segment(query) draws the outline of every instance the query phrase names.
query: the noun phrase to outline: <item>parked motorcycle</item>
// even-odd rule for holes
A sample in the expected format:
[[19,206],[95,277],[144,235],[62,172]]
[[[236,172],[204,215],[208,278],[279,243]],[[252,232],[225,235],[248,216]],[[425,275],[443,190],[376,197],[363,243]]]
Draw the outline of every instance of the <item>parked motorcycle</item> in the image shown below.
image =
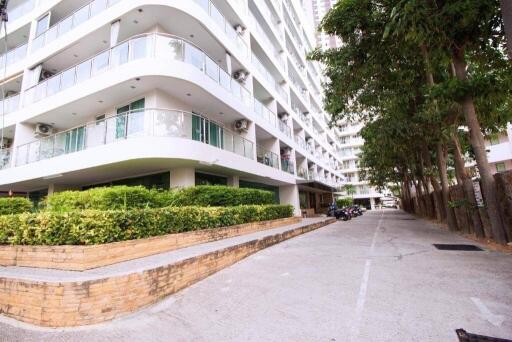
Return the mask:
[[340,219],[344,221],[349,221],[352,217],[346,209],[338,209],[336,203],[331,203],[328,208],[327,216],[332,217],[336,217],[336,219]]

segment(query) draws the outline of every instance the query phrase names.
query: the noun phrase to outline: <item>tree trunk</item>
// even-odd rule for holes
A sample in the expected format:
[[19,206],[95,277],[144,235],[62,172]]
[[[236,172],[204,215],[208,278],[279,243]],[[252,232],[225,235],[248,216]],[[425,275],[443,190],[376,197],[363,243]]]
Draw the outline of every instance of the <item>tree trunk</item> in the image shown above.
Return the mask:
[[442,210],[443,206],[442,199],[440,196],[441,188],[438,181],[431,174],[432,168],[431,156],[426,144],[422,144],[422,158],[429,172],[427,176],[428,182],[429,180],[431,184],[433,189],[433,195],[435,211],[436,217],[439,222],[443,220]]
[[[470,136],[470,140],[475,156],[482,183],[482,188],[488,214],[490,220],[493,237],[496,242],[503,244],[507,242],[504,228],[498,207],[497,200],[496,184],[489,165],[486,152],[484,139],[478,119],[472,95],[468,95],[458,102],[462,107],[464,114],[466,123],[469,129]],[[466,63],[463,49],[453,48],[452,59],[458,81],[466,81]]]
[[437,143],[437,155],[438,167],[441,181],[442,191],[443,200],[445,205],[444,207],[446,212],[447,221],[450,231],[457,231],[457,225],[455,216],[453,210],[449,205],[449,185],[447,169],[447,151],[446,146],[441,143]]
[[462,155],[462,149],[458,138],[455,132],[452,136],[452,140],[454,148],[454,153],[455,169],[462,181],[462,185],[464,190],[465,196],[469,203],[469,212],[472,221],[475,234],[478,237],[485,237],[483,226],[478,210],[473,186],[473,182],[467,173],[465,168],[465,164]]

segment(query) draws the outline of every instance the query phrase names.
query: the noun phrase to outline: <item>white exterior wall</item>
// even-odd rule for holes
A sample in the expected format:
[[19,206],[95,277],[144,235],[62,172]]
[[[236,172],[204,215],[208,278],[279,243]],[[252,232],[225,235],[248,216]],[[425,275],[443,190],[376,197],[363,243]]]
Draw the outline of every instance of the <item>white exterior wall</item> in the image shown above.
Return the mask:
[[[195,184],[194,173],[199,171],[227,176],[229,185],[238,186],[241,180],[280,187],[281,202],[298,206],[298,185],[308,180],[297,176],[297,167],[307,169],[312,162],[311,170],[323,178],[305,177],[334,189],[342,184],[343,175],[336,165],[342,162],[336,151],[340,148],[335,132],[328,128],[322,108],[319,65],[305,59],[307,52],[315,46],[315,34],[311,14],[299,0],[270,1],[266,0],[220,0],[215,2],[224,19],[213,17],[200,6],[206,1],[158,0],[110,0],[109,6],[68,30],[39,48],[40,39],[56,32],[55,25],[80,8],[85,2],[72,0],[37,0],[33,9],[9,22],[7,30],[12,44],[27,44],[27,53],[5,68],[5,78],[19,77],[22,84],[16,109],[3,115],[4,128],[14,130],[13,142],[2,153],[8,162],[0,164],[0,192],[11,190],[28,192],[48,187],[49,192],[170,170],[171,186],[189,186]],[[178,136],[155,136],[152,116],[144,113],[143,132],[139,136],[108,141],[105,132],[105,140],[94,146],[85,145],[75,150],[63,149],[56,143],[73,129],[92,133],[96,118],[102,114],[116,123],[116,109],[141,98],[145,99],[145,113],[155,110],[180,110],[190,116],[197,113],[223,127],[224,146],[212,146],[209,135],[201,142],[193,140],[190,120],[179,127],[185,134]],[[116,49],[109,52],[110,66],[87,79],[78,79],[78,72],[72,74],[73,80],[64,90],[66,70],[91,59],[110,47],[111,23],[120,20],[118,42],[141,35],[147,35],[148,49],[142,57],[132,58],[134,40],[130,40],[130,54],[127,60],[117,64],[113,63]],[[187,59],[173,58],[167,45],[166,55],[156,55],[160,46],[150,44],[156,35],[171,35],[195,45],[200,56],[213,56],[210,65],[194,66],[194,57],[187,52]],[[256,145],[279,156],[283,145],[291,148],[291,160],[295,165],[294,174],[257,162]],[[234,95],[236,81],[232,80],[228,88],[220,82],[211,63],[234,72],[242,69],[248,71],[244,100]],[[40,80],[35,95],[41,89],[45,92],[37,102],[30,102],[32,69],[38,65],[55,75],[48,82],[59,80],[55,93],[49,93],[50,86],[42,88],[46,81]],[[48,12],[51,17],[50,30],[36,38],[36,21]],[[56,136],[34,136],[34,127],[39,123],[51,125]],[[297,144],[296,138],[304,139],[306,135],[313,138],[317,154],[310,153]],[[280,129],[276,122],[280,113],[287,113],[290,136]],[[248,130],[230,133],[235,122],[241,119],[248,120]],[[260,115],[255,109],[254,100],[261,102],[272,113]],[[313,118],[308,123],[293,109],[298,106]],[[291,75],[301,83],[304,91],[297,91],[291,84]],[[234,34],[228,29],[239,25],[245,28],[244,34]],[[228,150],[230,138],[242,152]],[[23,41],[17,30],[25,30],[28,35]],[[284,90],[285,98],[276,89],[276,84]],[[293,48],[289,50],[285,41],[290,41]]]

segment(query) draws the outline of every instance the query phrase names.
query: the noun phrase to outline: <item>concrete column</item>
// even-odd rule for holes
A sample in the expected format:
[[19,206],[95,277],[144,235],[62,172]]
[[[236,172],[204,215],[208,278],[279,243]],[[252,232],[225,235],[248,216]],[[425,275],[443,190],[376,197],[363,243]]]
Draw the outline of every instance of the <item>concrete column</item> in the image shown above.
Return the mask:
[[181,188],[195,186],[195,168],[177,168],[170,171],[170,188]]
[[370,202],[371,210],[375,210],[375,200],[374,198],[370,198]]
[[239,186],[239,176],[234,175],[232,176],[228,176],[227,182],[228,186],[234,187],[238,188]]
[[120,28],[120,24],[121,20],[117,20],[111,24],[110,35],[110,47],[114,47],[118,42]]
[[285,185],[279,187],[279,195],[281,204],[288,204],[294,206],[294,216],[301,216],[301,213],[299,197],[299,190],[298,185]]
[[233,72],[232,67],[232,61],[231,56],[227,51],[226,54],[226,70],[229,75],[232,75]]

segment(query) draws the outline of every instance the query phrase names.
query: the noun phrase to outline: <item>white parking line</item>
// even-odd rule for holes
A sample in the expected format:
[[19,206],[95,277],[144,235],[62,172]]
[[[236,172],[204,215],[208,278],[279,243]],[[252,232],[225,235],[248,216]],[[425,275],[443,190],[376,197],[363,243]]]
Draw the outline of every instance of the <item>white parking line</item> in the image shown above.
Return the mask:
[[370,248],[369,254],[370,258],[366,260],[362,279],[360,289],[358,295],[356,307],[356,311],[353,322],[350,337],[350,341],[354,341],[358,337],[360,329],[360,324],[365,303],[371,265],[372,262],[371,257],[373,256],[378,234],[383,218],[383,212],[381,212],[381,215],[372,238],[372,242]]
[[497,327],[501,326],[501,325],[505,320],[504,316],[500,315],[493,314],[487,307],[479,298],[475,297],[470,298],[480,311],[483,318],[489,322],[490,323]]

